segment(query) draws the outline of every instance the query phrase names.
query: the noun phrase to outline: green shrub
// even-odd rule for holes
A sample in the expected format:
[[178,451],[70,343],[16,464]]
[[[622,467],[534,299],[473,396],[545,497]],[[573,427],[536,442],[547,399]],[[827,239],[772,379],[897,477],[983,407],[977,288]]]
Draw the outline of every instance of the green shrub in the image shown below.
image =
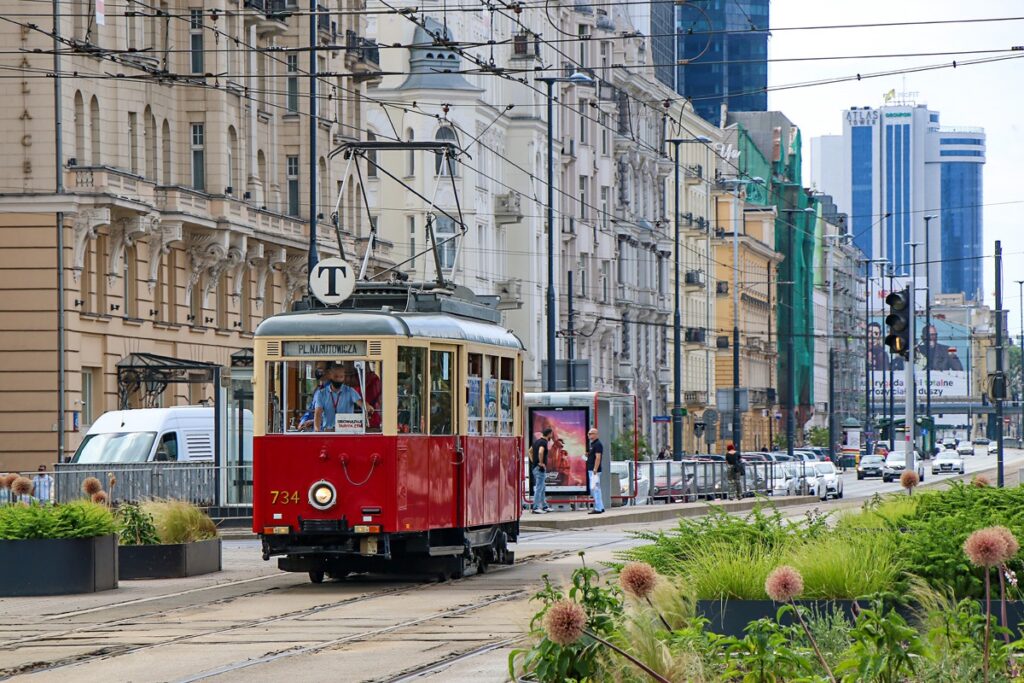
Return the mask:
[[851,533],[835,532],[827,536],[804,543],[794,548],[783,559],[782,563],[794,566],[804,578],[804,597],[808,599],[855,599],[891,590],[901,577],[902,567],[898,552],[898,544],[891,533],[880,530]]
[[705,546],[680,564],[681,582],[691,586],[698,599],[705,600],[739,599],[766,600],[765,581],[769,573],[781,563],[781,552],[777,549],[773,551],[751,544],[734,546],[721,542]]
[[77,501],[61,505],[43,505],[37,504],[0,506],[0,540],[53,539],[85,538],[108,535],[116,532],[117,525],[108,507],[84,501]]
[[116,517],[119,527],[119,545],[153,545],[161,543],[152,515],[142,509],[138,503],[122,503],[117,510]]
[[217,537],[217,529],[215,524],[201,509],[189,502],[177,500],[153,500],[142,503],[141,511],[149,515],[153,521],[160,544],[181,544],[211,539]]

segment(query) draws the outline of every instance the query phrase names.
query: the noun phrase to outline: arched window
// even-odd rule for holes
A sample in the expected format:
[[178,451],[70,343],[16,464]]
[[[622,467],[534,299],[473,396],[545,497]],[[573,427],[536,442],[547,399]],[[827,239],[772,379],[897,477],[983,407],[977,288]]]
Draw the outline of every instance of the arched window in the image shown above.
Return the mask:
[[[369,149],[366,151],[367,169],[367,173],[366,174],[368,178],[374,178],[378,177],[378,169],[377,165],[378,159],[378,155],[376,150]],[[376,142],[377,136],[372,132],[367,130],[366,138],[367,142]]]
[[[442,176],[457,175],[457,168],[454,159],[450,157],[446,157],[444,153],[440,152],[435,152],[435,174]],[[455,143],[457,139],[454,129],[449,126],[444,126],[439,129],[435,136],[435,140]]]
[[156,136],[156,120],[149,106],[147,106],[144,112],[144,143],[145,165],[145,176],[149,179],[155,182],[157,177],[157,150],[158,146]]
[[85,138],[86,132],[86,121],[84,100],[80,91],[76,91],[74,99],[74,103],[75,157],[78,164],[83,165],[87,163],[85,156],[86,144]]
[[241,161],[239,153],[239,137],[238,133],[234,132],[234,126],[227,126],[227,186],[231,188],[231,195],[241,195],[240,188],[241,175],[238,168]]
[[[407,155],[407,161],[406,176],[411,177],[415,175],[416,169],[416,150],[408,150]],[[414,132],[411,128],[406,130],[406,141],[410,143],[414,141]]]
[[166,118],[162,123],[161,144],[162,178],[161,179],[163,185],[171,185],[173,181],[172,169],[171,134],[169,122]]
[[101,165],[101,124],[99,103],[95,94],[90,101],[90,121],[91,153],[90,164],[94,166]]

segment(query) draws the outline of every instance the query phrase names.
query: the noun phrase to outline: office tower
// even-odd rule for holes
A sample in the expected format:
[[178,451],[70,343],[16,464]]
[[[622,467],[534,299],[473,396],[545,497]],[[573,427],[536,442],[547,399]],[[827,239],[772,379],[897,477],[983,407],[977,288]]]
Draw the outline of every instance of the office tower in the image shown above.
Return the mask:
[[[729,111],[765,111],[767,107],[767,50],[769,15],[769,0],[695,0],[686,3],[654,2],[651,8],[652,50],[657,66],[657,78],[691,100],[697,114],[716,125],[720,122],[722,104],[727,105]],[[681,60],[693,60],[681,65]]]
[[[889,260],[899,275],[910,275],[911,242],[925,242],[925,216],[931,216],[929,252],[927,258],[932,293],[964,293],[968,299],[980,300],[983,291],[980,259],[982,236],[982,172],[984,161],[984,130],[977,128],[948,128],[940,126],[939,113],[919,104],[908,103],[876,107],[852,107],[844,113],[842,134],[813,138],[811,149],[812,184],[819,190],[833,193],[840,210],[849,213],[855,243],[868,258]],[[919,261],[926,260],[923,247],[918,252]]]

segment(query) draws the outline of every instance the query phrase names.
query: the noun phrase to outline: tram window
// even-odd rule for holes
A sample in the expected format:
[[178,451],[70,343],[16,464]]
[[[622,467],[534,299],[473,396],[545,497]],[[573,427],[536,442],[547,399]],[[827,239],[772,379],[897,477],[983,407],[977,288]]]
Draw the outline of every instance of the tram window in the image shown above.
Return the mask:
[[397,420],[399,433],[422,434],[426,432],[425,415],[423,411],[425,386],[424,381],[426,366],[426,349],[413,347],[398,347],[398,374],[397,378],[398,398],[398,411]]
[[499,370],[498,358],[494,356],[486,356],[486,375],[484,407],[485,411],[484,420],[484,433],[488,435],[496,435],[498,431],[498,410],[497,406],[498,402]]
[[454,376],[453,353],[445,351],[430,351],[430,433],[436,435],[445,435],[453,433],[453,402],[452,387]]
[[501,358],[500,395],[499,415],[500,419],[500,435],[508,436],[513,434],[513,407],[514,379],[514,358]]
[[482,396],[483,358],[482,354],[469,353],[467,357],[468,362],[467,375],[467,412],[468,434],[477,435],[481,433],[482,410]]
[[[341,412],[360,416],[363,425],[352,428],[357,432],[380,433],[382,424],[382,384],[380,363],[364,361],[303,360],[268,363],[268,410],[267,433],[292,433],[316,431],[315,421],[317,392],[328,392],[327,386],[330,381],[337,381],[349,388],[338,390],[350,406],[342,410],[323,409],[321,419],[326,422],[321,426],[324,431],[334,431],[335,415]],[[373,409],[365,411],[356,403],[367,405]],[[326,402],[329,396],[324,394],[321,401]]]

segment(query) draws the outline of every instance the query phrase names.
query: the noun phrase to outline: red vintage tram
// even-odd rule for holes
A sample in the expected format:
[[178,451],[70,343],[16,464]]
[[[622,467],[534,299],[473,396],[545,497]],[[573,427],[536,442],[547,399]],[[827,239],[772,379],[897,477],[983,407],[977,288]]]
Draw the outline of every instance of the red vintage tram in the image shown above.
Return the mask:
[[277,556],[282,570],[308,573],[313,582],[354,572],[399,572],[457,577],[514,560],[508,545],[519,533],[521,462],[523,431],[521,374],[523,345],[515,335],[499,325],[499,311],[463,288],[361,283],[341,308],[315,307],[274,316],[264,321],[255,332],[254,394],[255,398],[253,528],[262,538],[264,560]]

